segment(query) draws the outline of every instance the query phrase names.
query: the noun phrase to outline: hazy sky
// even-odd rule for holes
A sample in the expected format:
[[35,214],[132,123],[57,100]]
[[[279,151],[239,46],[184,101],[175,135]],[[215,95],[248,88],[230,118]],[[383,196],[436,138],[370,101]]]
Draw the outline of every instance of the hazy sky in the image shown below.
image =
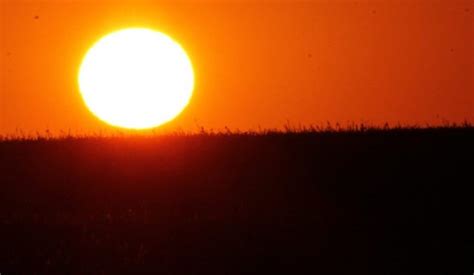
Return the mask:
[[474,121],[474,1],[470,0],[340,1],[174,1],[34,1],[0,0],[0,134],[14,133],[18,128],[25,132],[41,130],[82,132],[108,128],[85,108],[77,88],[77,72],[84,54],[95,41],[109,32],[127,27],[148,27],[165,32],[181,43],[191,57],[196,75],[196,88],[189,106],[177,119],[162,128],[196,130],[196,125],[212,128],[250,129],[280,127],[289,122],[294,125],[320,124],[327,121],[344,124],[350,121],[374,123],[440,124],[443,119],[453,122]]

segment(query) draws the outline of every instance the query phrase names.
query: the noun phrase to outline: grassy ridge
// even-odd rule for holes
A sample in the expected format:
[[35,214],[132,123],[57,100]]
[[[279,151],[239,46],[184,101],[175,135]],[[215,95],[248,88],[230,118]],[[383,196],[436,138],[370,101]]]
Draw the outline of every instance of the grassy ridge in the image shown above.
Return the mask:
[[[200,274],[285,273],[357,274],[454,274],[453,269],[473,263],[470,257],[473,227],[470,222],[474,152],[474,129],[470,127],[456,128],[402,129],[360,129],[352,131],[317,131],[250,133],[208,133],[154,137],[64,138],[60,139],[14,140],[0,142],[0,223],[1,229],[0,272],[51,273],[131,273]],[[464,245],[459,250],[453,243],[461,237]]]

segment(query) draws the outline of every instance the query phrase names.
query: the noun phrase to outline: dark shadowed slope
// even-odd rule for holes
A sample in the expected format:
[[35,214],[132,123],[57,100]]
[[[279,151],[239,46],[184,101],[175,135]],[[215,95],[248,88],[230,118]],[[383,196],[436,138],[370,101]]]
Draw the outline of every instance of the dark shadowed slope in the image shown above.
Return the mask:
[[17,272],[47,274],[55,272],[85,274],[152,273],[171,274],[234,274],[267,272],[286,274],[316,273],[323,274],[456,274],[458,269],[466,267],[466,275],[473,272],[473,241],[472,212],[474,152],[474,130],[470,128],[459,129],[375,131],[354,133],[202,136],[147,138],[77,139],[46,141],[13,141],[0,143],[0,273]]

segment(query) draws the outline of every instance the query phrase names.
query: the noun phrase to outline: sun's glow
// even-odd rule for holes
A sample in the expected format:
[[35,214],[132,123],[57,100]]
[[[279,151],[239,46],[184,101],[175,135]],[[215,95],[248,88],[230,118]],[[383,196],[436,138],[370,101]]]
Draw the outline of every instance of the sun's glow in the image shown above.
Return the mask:
[[186,53],[180,45],[165,34],[148,29],[140,28],[131,28],[118,31],[105,36],[92,46],[85,56],[80,67],[78,79],[81,93],[85,103],[90,111],[101,120],[109,124],[120,127],[134,129],[145,129],[155,127],[172,120],[187,106],[192,94],[194,86],[194,75],[191,63]]

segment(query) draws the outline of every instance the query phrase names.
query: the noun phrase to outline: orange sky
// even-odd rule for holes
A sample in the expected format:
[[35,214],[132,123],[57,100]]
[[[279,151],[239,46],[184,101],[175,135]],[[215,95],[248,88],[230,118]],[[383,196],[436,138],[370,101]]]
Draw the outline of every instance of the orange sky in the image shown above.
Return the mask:
[[165,32],[181,43],[191,57],[196,75],[196,88],[189,106],[177,119],[162,128],[166,130],[179,128],[194,131],[197,124],[209,128],[251,129],[281,127],[288,121],[294,125],[320,124],[327,121],[345,123],[349,121],[375,123],[439,124],[444,119],[453,122],[474,121],[474,1],[436,0],[286,1],[210,1],[126,1],[58,0],[34,1],[0,0],[0,134],[8,134],[20,129],[26,133],[38,130],[89,132],[108,128],[85,108],[77,87],[77,73],[81,60],[92,43],[109,32],[126,27],[149,27]]

